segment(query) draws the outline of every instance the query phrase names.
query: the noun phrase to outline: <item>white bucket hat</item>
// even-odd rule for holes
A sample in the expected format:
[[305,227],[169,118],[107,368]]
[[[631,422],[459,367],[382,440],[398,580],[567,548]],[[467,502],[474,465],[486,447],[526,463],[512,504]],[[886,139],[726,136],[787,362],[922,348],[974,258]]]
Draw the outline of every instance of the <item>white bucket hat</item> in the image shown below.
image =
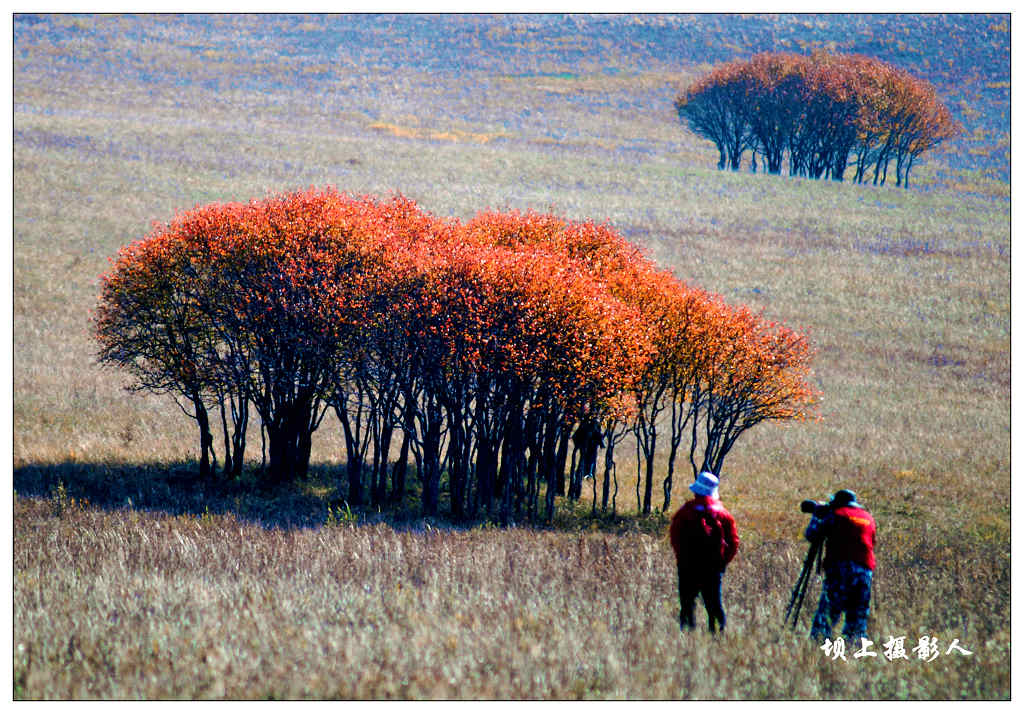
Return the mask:
[[697,495],[708,496],[714,498],[718,498],[718,491],[719,479],[713,474],[704,470],[698,476],[696,481],[688,487]]

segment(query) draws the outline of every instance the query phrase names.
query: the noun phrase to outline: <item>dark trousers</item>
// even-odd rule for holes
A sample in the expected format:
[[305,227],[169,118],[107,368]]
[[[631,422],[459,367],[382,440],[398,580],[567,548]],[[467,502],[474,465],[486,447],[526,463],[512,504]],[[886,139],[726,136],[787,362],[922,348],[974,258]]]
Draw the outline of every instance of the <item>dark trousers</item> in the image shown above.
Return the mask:
[[714,633],[718,624],[718,630],[725,630],[726,618],[721,598],[721,589],[723,570],[713,569],[694,571],[680,565],[679,570],[680,629],[695,629],[695,620],[696,598],[699,594],[702,598],[708,616],[709,630]]

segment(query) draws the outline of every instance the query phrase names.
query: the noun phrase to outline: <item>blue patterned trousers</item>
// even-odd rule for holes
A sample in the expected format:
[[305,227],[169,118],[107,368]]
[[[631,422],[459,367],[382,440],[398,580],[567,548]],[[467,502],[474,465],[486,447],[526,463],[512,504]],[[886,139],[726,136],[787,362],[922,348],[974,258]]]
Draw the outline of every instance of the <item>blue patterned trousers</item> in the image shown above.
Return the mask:
[[851,561],[841,561],[826,567],[821,596],[811,629],[811,637],[817,641],[832,637],[833,630],[841,615],[846,615],[842,636],[847,640],[859,644],[860,638],[866,636],[867,621],[870,610],[870,601],[873,571]]

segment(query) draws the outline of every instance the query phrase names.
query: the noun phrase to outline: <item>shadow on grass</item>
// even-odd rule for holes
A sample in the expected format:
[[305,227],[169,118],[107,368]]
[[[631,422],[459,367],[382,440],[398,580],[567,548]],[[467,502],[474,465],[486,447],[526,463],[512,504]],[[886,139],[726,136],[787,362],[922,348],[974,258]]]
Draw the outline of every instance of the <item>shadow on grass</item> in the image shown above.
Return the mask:
[[[444,517],[447,505],[442,496],[440,516],[424,517],[416,488],[410,489],[402,503],[380,507],[349,507],[345,465],[313,465],[304,479],[274,488],[263,486],[258,469],[246,470],[240,478],[200,479],[196,462],[158,463],[98,463],[67,461],[58,463],[21,463],[14,468],[13,483],[15,493],[22,497],[84,500],[92,507],[110,510],[129,509],[174,515],[224,514],[267,528],[311,528],[325,525],[331,518],[362,524],[385,523],[398,530],[422,530],[426,528],[457,530],[496,525],[488,516],[455,522]],[[609,533],[644,532],[660,535],[667,526],[667,516],[658,512],[647,517],[593,512],[589,503],[560,505],[551,523],[512,523],[534,529],[569,532],[598,531]]]
[[13,477],[14,490],[19,496],[53,498],[59,497],[87,501],[90,506],[105,509],[132,509],[177,515],[190,514],[230,514],[241,520],[256,523],[268,528],[297,528],[321,526],[327,520],[327,507],[335,504],[336,494],[341,492],[337,467],[314,467],[304,481],[273,489],[263,488],[257,472],[246,472],[239,478],[200,479],[195,462],[138,464],[67,462],[42,464],[26,463],[15,467]]

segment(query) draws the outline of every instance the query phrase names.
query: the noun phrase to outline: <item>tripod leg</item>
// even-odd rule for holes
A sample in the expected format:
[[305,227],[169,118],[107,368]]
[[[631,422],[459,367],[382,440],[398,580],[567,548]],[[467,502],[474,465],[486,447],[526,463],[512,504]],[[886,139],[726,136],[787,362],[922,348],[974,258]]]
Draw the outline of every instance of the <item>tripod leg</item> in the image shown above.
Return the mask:
[[[793,627],[796,627],[799,614],[804,598],[811,573],[814,564],[815,558],[819,556],[821,551],[821,543],[817,541],[811,543],[809,550],[804,562],[802,570],[792,594],[790,602],[787,608],[785,622],[789,620],[791,611],[793,611]],[[793,609],[795,604],[795,612]]]
[[807,580],[805,579],[800,590],[793,617],[793,627],[796,628],[798,621],[801,608],[806,594]]
[[792,610],[792,625],[795,630],[806,591],[807,579],[807,572],[806,569],[802,572],[794,591],[790,603],[790,607],[787,611],[787,622],[789,619]]

